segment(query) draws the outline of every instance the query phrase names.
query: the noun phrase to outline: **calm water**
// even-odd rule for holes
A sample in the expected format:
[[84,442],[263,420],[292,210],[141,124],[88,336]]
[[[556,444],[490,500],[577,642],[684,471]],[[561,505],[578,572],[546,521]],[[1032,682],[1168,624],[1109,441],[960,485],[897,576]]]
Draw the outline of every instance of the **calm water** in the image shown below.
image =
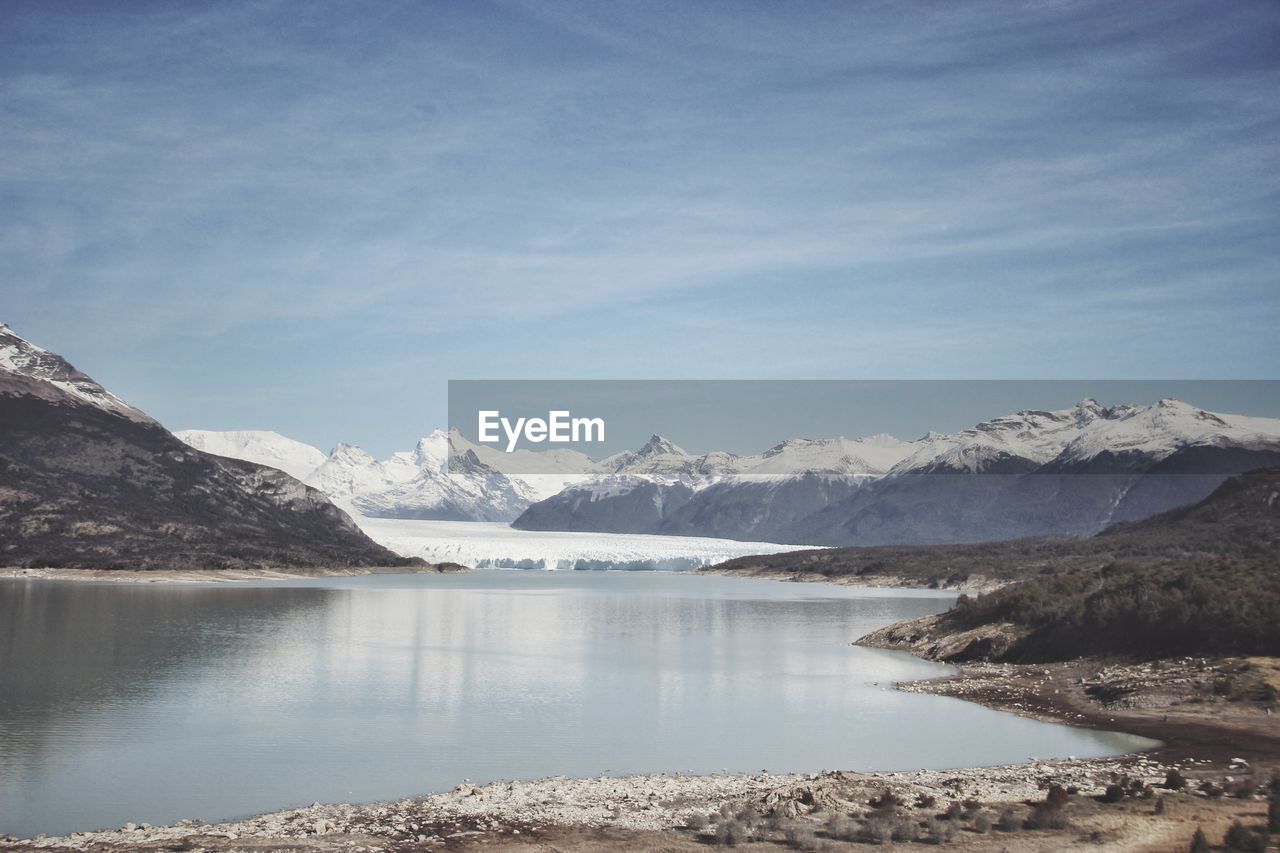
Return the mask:
[[445,576],[391,576],[246,585],[137,585],[0,581],[0,832],[24,836],[184,818],[230,818],[309,802],[388,799],[449,788],[462,780],[661,771],[817,771],[825,768],[894,769],[1004,763],[1037,757],[1125,752],[1138,742],[1130,738],[1039,723],[950,699],[893,692],[888,682],[943,674],[947,669],[902,655],[852,647],[850,640],[885,623],[942,610],[950,599],[939,594],[875,591],[671,574],[490,572]]

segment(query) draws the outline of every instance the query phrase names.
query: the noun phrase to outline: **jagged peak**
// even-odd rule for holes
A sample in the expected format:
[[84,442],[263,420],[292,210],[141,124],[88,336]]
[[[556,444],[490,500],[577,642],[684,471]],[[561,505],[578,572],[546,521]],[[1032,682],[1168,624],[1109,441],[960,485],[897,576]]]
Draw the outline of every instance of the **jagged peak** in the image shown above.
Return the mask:
[[452,442],[453,435],[437,428],[429,434],[420,438],[416,443],[415,450],[419,452],[430,451],[434,449],[448,447]]
[[373,456],[359,446],[342,442],[338,442],[329,454],[330,460],[351,461],[363,463],[369,461],[375,461]]
[[688,455],[684,450],[673,442],[660,435],[655,433],[648,440],[640,449],[636,455],[652,455],[665,454]]
[[1174,396],[1164,396],[1155,405],[1158,409],[1169,410],[1195,411],[1199,408]]

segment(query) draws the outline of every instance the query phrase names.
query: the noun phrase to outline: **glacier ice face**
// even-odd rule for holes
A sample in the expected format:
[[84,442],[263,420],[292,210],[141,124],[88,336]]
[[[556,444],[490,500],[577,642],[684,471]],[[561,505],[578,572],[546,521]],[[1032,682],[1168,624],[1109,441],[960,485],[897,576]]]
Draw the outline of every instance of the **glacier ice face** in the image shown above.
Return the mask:
[[522,531],[501,523],[414,520],[364,517],[356,519],[363,531],[377,542],[403,556],[417,556],[433,563],[451,562],[476,568],[498,568],[566,570],[614,569],[678,571],[712,565],[736,557],[796,550],[798,546],[706,538],[601,533]]

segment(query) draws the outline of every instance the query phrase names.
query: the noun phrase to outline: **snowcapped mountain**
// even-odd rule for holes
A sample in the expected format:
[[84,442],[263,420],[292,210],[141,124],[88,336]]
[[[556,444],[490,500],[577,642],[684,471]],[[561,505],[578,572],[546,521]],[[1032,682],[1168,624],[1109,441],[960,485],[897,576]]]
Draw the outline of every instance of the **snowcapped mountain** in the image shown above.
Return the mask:
[[[272,433],[183,433],[194,446],[282,468],[325,492],[341,506],[369,517],[447,520],[508,521],[525,530],[672,534],[762,541],[836,544],[920,541],[969,541],[1046,532],[1091,532],[1112,521],[1133,519],[1199,499],[1230,473],[1280,461],[1280,421],[1212,413],[1170,398],[1148,406],[1105,406],[1089,398],[1069,408],[1055,411],[1027,410],[997,417],[952,434],[930,433],[912,442],[880,434],[857,439],[787,439],[758,454],[692,453],[656,434],[638,449],[595,460],[571,450],[505,452],[437,429],[411,450],[379,460],[357,447],[339,444],[330,455]],[[962,473],[1007,476],[948,480],[926,475]],[[1083,473],[1110,477],[1081,480]]]
[[693,456],[669,440],[655,434],[639,451],[613,455],[592,466],[593,476],[531,506],[513,524],[525,530],[587,530],[634,533],[654,533],[740,539],[791,542],[797,520],[851,496],[870,480],[885,474],[917,446],[884,434],[858,439],[788,439],[758,454],[738,455],[721,451]]
[[[52,402],[64,404],[84,403],[109,413],[119,415],[140,423],[155,423],[148,415],[129,405],[73,366],[60,356],[35,345],[15,333],[7,325],[0,323],[0,376],[21,377],[35,382],[25,388],[27,393],[38,395]],[[58,392],[70,399],[59,400]]]
[[1213,413],[1169,397],[1148,406],[1123,405],[1104,407],[1090,397],[1069,409],[1054,411],[1027,410],[985,421],[971,428],[949,435],[929,433],[912,453],[892,468],[891,474],[938,472],[1016,473],[1050,465],[1062,469],[1103,458],[1133,458],[1138,465],[1154,462],[1194,447],[1264,448],[1280,440],[1280,420]]
[[179,430],[173,434],[192,447],[216,455],[245,460],[281,470],[298,480],[304,480],[328,459],[324,453],[313,446],[285,437],[276,432],[251,430],[222,432],[202,430]]
[[597,464],[588,456],[580,452],[563,448],[535,451],[520,449],[508,453],[491,445],[470,443],[455,429],[448,433],[448,444],[451,454],[458,456],[471,453],[483,464],[496,471],[507,473],[515,482],[517,490],[532,501],[538,501],[550,497],[570,485],[584,480]]
[[872,476],[885,474],[916,448],[916,443],[879,434],[859,439],[814,439],[796,438],[785,440],[758,454],[738,455],[722,451],[716,451],[701,455],[692,455],[662,436],[654,435],[638,451],[621,453],[605,458],[585,470],[598,476],[621,474],[684,482],[691,485],[706,484],[725,477],[754,478],[786,477],[808,473]]
[[[662,503],[677,501],[679,495],[730,478],[777,480],[813,472],[854,476],[883,474],[914,445],[884,435],[863,439],[787,440],[759,454],[742,456],[720,451],[695,456],[656,434],[637,451],[616,454],[596,462],[580,452],[563,449],[507,453],[492,446],[470,443],[456,432],[437,430],[420,440],[413,451],[400,452],[380,461],[355,445],[340,444],[327,456],[316,448],[272,432],[184,430],[177,435],[196,448],[277,468],[323,491],[343,508],[371,517],[447,520],[512,521],[535,503],[562,493],[569,501],[596,500],[633,492],[630,522],[616,521],[623,527],[647,524],[643,495],[663,491]],[[545,472],[508,474],[504,470]],[[678,483],[686,488],[665,488]]]
[[[513,524],[524,529],[655,533],[827,544],[871,544],[978,541],[1048,533],[1089,534],[1112,522],[1140,518],[1203,498],[1226,477],[1250,468],[1280,465],[1280,420],[1212,413],[1169,397],[1149,406],[1125,405],[1106,407],[1091,398],[1061,411],[1028,410],[1001,416],[952,434],[930,433],[913,442],[880,435],[861,439],[789,440],[753,457],[716,453],[695,458],[657,435],[638,453],[618,455],[600,465],[627,476],[598,475],[532,506]],[[988,476],[940,477],[938,473]]]
[[905,458],[916,448],[917,442],[901,440],[887,434],[878,434],[858,439],[837,438],[833,439],[791,439],[780,443],[758,455],[741,457],[736,474],[750,477],[785,476],[808,473],[833,474],[852,476],[878,476],[886,473]]
[[440,429],[419,441],[413,451],[396,453],[381,462],[359,448],[343,444],[337,446],[327,460],[306,477],[306,482],[321,489],[341,504],[349,505],[362,514],[373,517],[489,521],[508,521],[518,516],[533,500],[521,483],[487,466],[470,450],[452,454],[448,434]]
[[965,430],[950,435],[931,433],[921,439],[911,453],[891,468],[892,473],[927,472],[1014,473],[1033,469],[1050,461],[1094,422],[1109,412],[1092,399],[1086,399],[1071,409],[1056,411],[1022,411],[985,421]]
[[204,453],[180,441],[149,416],[121,400],[57,355],[31,343],[0,325],[0,566],[195,568],[262,566],[404,565],[405,560],[373,542],[322,494],[273,468]]
[[1209,412],[1174,398],[1165,398],[1153,405],[1144,407],[1124,406],[1103,410],[1063,448],[1054,461],[1059,464],[1084,463],[1108,455],[1116,457],[1136,456],[1160,460],[1195,447],[1265,449],[1280,441],[1280,420]]
[[[176,434],[191,446],[224,456],[272,466],[319,490],[344,509],[371,517],[443,520],[510,521],[544,494],[520,479],[510,478],[483,463],[472,447],[454,448],[448,434],[439,429],[419,441],[413,450],[395,453],[381,461],[357,446],[340,443],[327,456],[317,448],[272,432],[254,431],[225,432],[188,430]],[[552,494],[563,486],[564,477],[554,477]]]

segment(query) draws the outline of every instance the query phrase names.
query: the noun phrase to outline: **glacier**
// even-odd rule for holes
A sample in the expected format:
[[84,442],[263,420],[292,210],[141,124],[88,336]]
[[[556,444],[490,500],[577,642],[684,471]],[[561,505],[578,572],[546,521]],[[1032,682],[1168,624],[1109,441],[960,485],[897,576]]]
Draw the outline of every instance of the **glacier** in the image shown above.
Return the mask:
[[359,517],[354,518],[366,535],[401,556],[421,558],[433,563],[451,562],[475,568],[574,570],[641,570],[680,571],[712,565],[735,557],[802,550],[805,546],[708,538],[653,535],[519,530],[499,522],[469,522]]

